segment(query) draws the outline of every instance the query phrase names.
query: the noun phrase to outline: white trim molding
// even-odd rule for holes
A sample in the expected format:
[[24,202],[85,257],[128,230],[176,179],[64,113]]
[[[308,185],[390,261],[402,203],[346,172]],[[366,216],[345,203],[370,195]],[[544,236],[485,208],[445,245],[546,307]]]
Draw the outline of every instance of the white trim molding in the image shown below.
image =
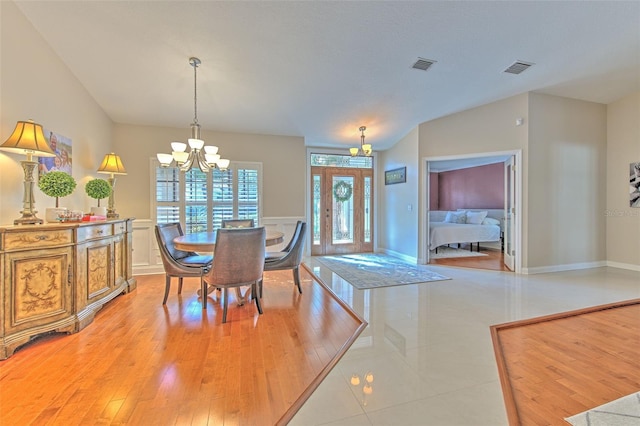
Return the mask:
[[611,261],[607,261],[605,266],[616,268],[629,270],[634,271],[640,271],[640,265],[638,265],[623,263]]

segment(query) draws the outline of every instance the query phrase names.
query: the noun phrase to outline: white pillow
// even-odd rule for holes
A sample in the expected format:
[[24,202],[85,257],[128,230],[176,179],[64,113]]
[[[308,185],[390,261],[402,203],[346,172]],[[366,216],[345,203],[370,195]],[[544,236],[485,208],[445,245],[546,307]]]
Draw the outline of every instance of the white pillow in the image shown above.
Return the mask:
[[466,215],[466,223],[469,224],[482,224],[483,220],[487,217],[488,211],[484,211],[476,212],[468,211]]
[[488,217],[482,221],[482,225],[494,225],[499,226],[500,224],[500,220]]
[[449,211],[446,216],[444,222],[453,223],[457,223],[462,224],[466,223],[466,213],[465,211],[459,212],[455,212]]

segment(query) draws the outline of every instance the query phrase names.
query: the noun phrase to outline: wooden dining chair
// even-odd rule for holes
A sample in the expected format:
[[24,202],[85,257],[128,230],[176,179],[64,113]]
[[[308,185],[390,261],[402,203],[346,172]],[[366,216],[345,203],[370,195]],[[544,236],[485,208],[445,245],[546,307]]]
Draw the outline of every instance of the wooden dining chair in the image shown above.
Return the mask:
[[263,226],[256,228],[248,228],[226,229],[222,228],[217,231],[215,251],[212,267],[203,278],[206,285],[223,289],[223,312],[222,323],[226,323],[229,293],[227,289],[250,285],[252,298],[255,302],[258,312],[262,314],[259,297],[257,297],[258,283],[262,278],[264,268],[266,231]]
[[[291,269],[293,273],[294,282],[298,289],[299,293],[302,293],[299,275],[299,269],[303,255],[306,232],[306,222],[298,221],[292,237],[290,241],[284,249],[280,252],[269,252],[265,257],[264,271],[286,270]],[[259,285],[259,289],[260,297],[262,297],[262,279]]]
[[251,228],[255,226],[255,224],[254,219],[229,219],[227,220],[222,220],[222,228]]
[[[203,255],[193,252],[187,252],[176,248],[173,241],[176,237],[183,235],[183,232],[180,223],[168,223],[166,224],[156,224],[155,229],[156,237],[166,275],[165,280],[165,290],[162,304],[165,305],[169,294],[172,277],[178,277],[178,294],[181,294],[184,277],[200,277],[201,294],[207,295],[203,278],[204,274],[210,269],[213,259],[213,255]],[[202,307],[206,310],[206,295],[202,299]]]

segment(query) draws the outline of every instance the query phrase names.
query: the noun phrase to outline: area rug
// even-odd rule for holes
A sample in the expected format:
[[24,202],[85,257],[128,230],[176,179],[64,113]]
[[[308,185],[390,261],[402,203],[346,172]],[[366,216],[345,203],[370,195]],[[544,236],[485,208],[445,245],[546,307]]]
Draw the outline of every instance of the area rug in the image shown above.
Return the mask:
[[621,398],[587,411],[570,417],[564,419],[574,426],[625,426],[640,425],[640,392],[638,392]]
[[391,256],[376,254],[353,254],[337,256],[324,256],[315,258],[357,289],[368,289],[436,281],[451,279],[431,271],[427,267],[408,263]]
[[437,248],[437,254],[434,250],[430,251],[429,255],[429,259],[455,258],[470,257],[476,257],[487,256],[487,254],[480,252],[475,251],[473,252],[468,249],[454,248],[452,247],[442,246]]

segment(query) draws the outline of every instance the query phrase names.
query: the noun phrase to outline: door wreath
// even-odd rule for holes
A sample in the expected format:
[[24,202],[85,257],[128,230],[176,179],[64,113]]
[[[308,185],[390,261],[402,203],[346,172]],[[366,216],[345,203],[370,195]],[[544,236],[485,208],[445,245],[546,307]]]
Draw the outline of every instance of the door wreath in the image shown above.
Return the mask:
[[334,199],[338,202],[343,202],[347,201],[351,198],[353,190],[352,185],[345,181],[339,181],[333,186],[333,191]]

